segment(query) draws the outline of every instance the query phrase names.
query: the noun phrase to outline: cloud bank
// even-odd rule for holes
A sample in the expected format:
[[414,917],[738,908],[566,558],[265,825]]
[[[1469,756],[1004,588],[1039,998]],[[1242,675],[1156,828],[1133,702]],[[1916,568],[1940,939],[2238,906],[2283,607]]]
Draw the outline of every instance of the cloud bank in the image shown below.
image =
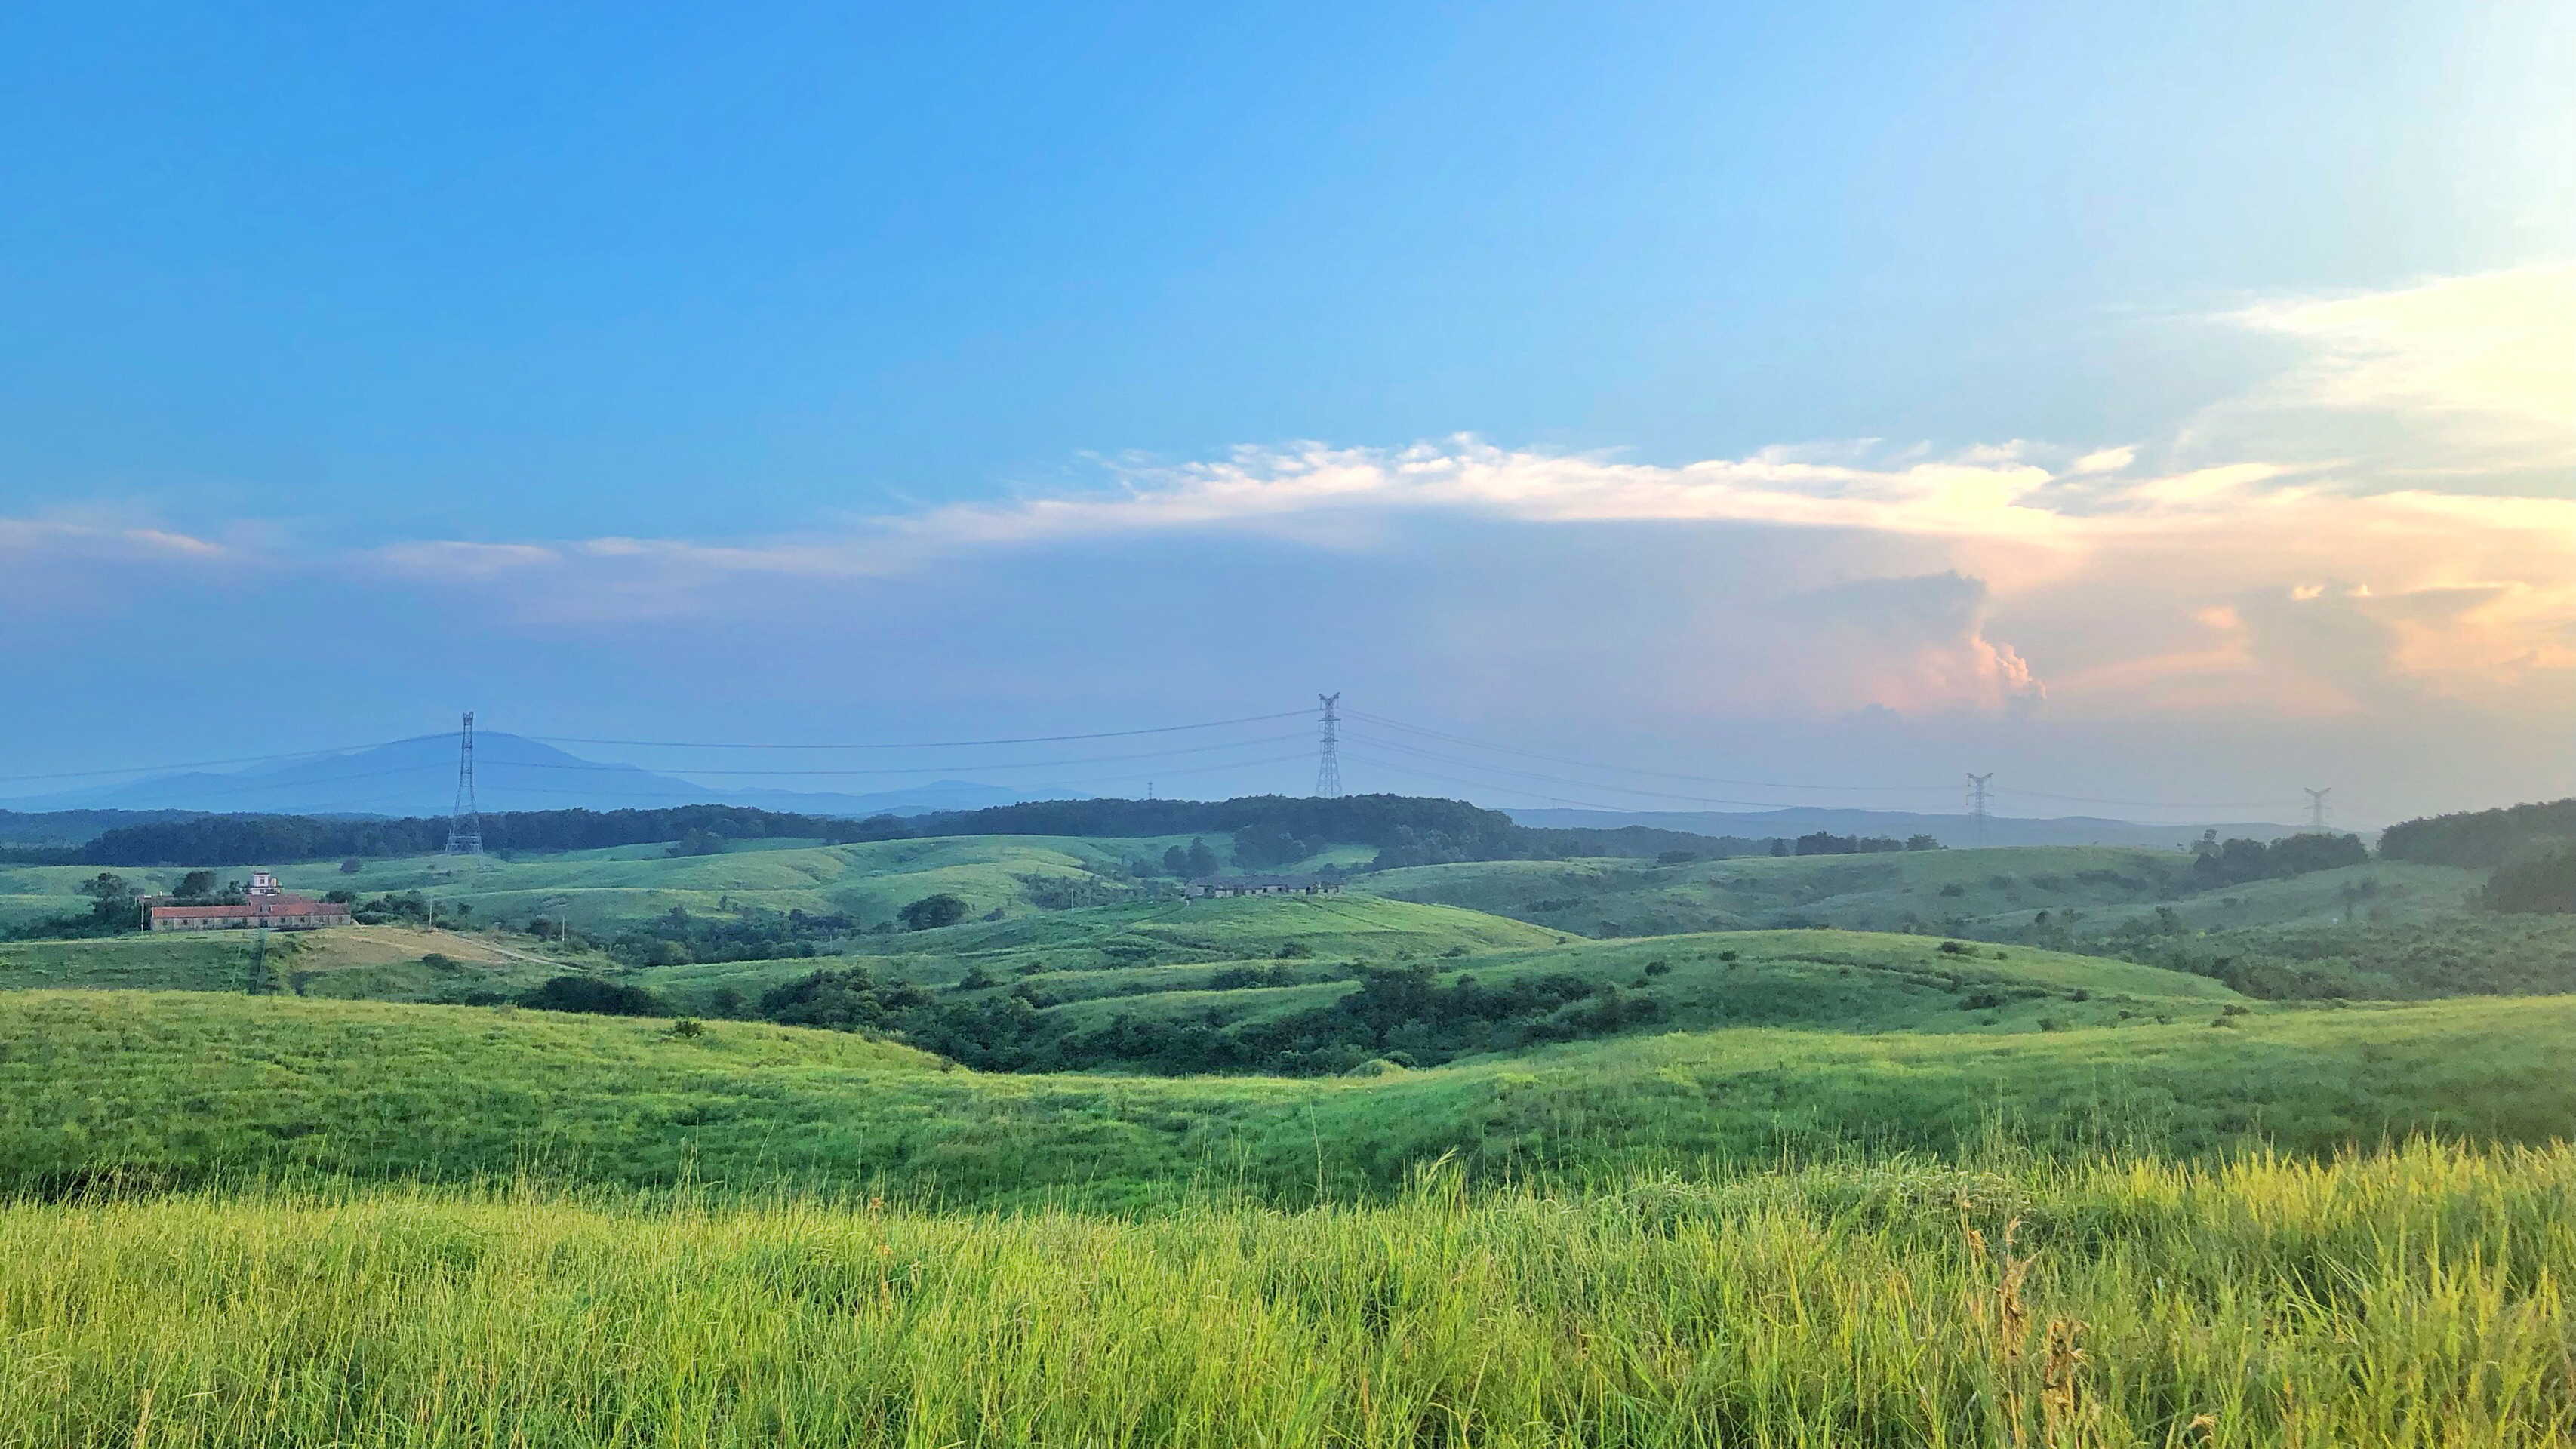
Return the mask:
[[1940,453],[1867,442],[1796,446],[1676,464],[1508,447],[1466,436],[1386,449],[1300,443],[1175,464],[1101,460],[1096,487],[862,518],[775,539],[420,539],[344,547],[104,518],[0,520],[0,561],[36,608],[54,583],[141,571],[165,586],[267,573],[351,596],[428,598],[493,639],[577,638],[615,652],[662,639],[810,638],[875,662],[903,660],[910,684],[990,699],[1058,693],[1184,667],[1216,678],[1331,659],[1300,636],[1355,638],[1397,678],[1473,713],[1583,710],[1670,721],[1849,717],[2402,721],[2466,710],[2544,731],[2576,709],[2576,266],[2442,280],[2373,295],[2271,301],[2229,314],[2229,325],[2294,343],[2296,361],[2268,383],[2157,438],[2001,443]]

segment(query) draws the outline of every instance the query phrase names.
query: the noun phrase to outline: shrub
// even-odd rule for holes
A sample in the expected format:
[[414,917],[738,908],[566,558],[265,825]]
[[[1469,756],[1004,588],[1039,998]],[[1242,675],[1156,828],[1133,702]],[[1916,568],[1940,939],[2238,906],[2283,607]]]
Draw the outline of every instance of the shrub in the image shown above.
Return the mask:
[[648,1016],[668,1014],[668,1006],[662,997],[649,989],[590,976],[560,975],[522,996],[519,1004],[534,1009],[585,1014],[624,1016]]
[[954,925],[965,919],[970,909],[968,902],[955,894],[943,892],[915,900],[901,908],[897,915],[907,930],[916,931],[936,929]]
[[2489,909],[2503,912],[2576,914],[2576,849],[2561,848],[2511,862],[2497,869],[2482,893],[2481,902]]

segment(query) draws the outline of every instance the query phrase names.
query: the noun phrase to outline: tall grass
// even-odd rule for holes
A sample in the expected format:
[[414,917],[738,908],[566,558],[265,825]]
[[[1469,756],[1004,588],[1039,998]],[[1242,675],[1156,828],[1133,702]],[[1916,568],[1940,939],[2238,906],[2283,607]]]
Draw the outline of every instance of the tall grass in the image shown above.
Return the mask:
[[2560,1287],[2576,1263],[2576,1150],[2416,1146],[2369,1156],[2206,1165],[1994,1156],[1974,1170],[1921,1164],[1815,1166],[1710,1183],[1640,1178],[1577,1195],[1473,1190],[1442,1166],[1391,1202],[1289,1211],[1218,1199],[1144,1216],[951,1214],[798,1200],[610,1199],[420,1188],[0,1207],[0,1444],[75,1444],[2042,1445],[2539,1445],[2576,1438],[2575,1323]]

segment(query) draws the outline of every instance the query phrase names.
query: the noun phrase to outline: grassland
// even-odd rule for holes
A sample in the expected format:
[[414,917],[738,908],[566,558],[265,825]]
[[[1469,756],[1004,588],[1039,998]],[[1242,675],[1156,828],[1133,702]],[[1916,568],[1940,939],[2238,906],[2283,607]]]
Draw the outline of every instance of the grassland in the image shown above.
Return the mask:
[[0,990],[82,988],[231,992],[260,988],[302,995],[401,1001],[456,999],[468,992],[521,992],[559,970],[535,942],[505,943],[488,935],[388,926],[363,926],[297,933],[226,932],[141,934],[102,938],[0,942]]
[[[1505,1051],[1548,1039],[1551,1020],[1599,1013],[1602,1000],[1618,1001],[1628,1025],[1568,1030],[1582,1036],[1763,1026],[1865,1032],[2026,1032],[2206,1018],[2243,998],[2206,977],[2096,958],[2016,948],[1957,952],[1930,938],[1830,931],[1725,933],[1607,942],[1553,938],[1547,945],[1415,960],[1435,991],[1471,981],[1490,991],[1529,982],[1580,982],[1597,990],[1517,1035],[1502,1022],[1460,1044],[1469,1052]],[[1107,1029],[1119,1020],[1196,1023],[1236,1034],[1316,1010],[1355,990],[1350,963],[1331,958],[1278,961],[1271,972],[1289,984],[1248,987],[1229,982],[1231,956],[1200,962],[1017,974],[958,1000],[990,999],[1017,990],[1041,1007],[1036,1020],[1070,1033]],[[1426,1056],[1434,1040],[1399,1026],[1372,1048]],[[1379,908],[1430,909],[1380,901]]]
[[2195,889],[2188,878],[2190,858],[2177,852],[2117,847],[2028,847],[1784,858],[1744,857],[1666,865],[1637,861],[1482,862],[1389,870],[1364,877],[1354,888],[1394,898],[1462,906],[1585,935],[1661,935],[1695,931],[1817,926],[1889,931],[1923,929],[2009,940],[2044,910],[2061,919],[2072,909],[2079,933],[2101,934],[2169,908],[2187,930],[2338,923],[2360,917],[2387,924],[2458,915],[2479,881],[2471,871],[2388,862],[2210,889]]
[[[906,900],[948,889],[986,918],[932,931],[839,935],[824,956],[625,968],[511,932],[365,927],[269,939],[270,995],[249,996],[250,938],[173,936],[0,943],[0,1444],[1083,1444],[2537,1445],[2576,1442],[2566,1275],[2576,1268],[2576,1079],[2563,1068],[2576,996],[2286,1004],[2238,995],[2287,978],[2384,997],[2544,988],[2576,981],[2576,927],[2462,914],[2458,873],[2381,865],[2194,894],[2170,854],[2091,848],[1710,862],[1504,863],[1385,872],[1341,898],[1181,902],[1124,897],[1115,864],[1163,843],[966,840],[832,847],[794,841],[677,860],[646,847],[509,863],[449,879],[431,861],[292,868],[290,885],[433,891],[491,921],[540,914],[613,928],[664,914],[803,910],[881,922]],[[1329,1076],[1170,1075],[974,1070],[867,1032],[579,1016],[459,1003],[522,991],[569,965],[652,987],[685,1011],[734,1006],[823,968],[912,983],[926,1020],[1011,1020],[1038,1039],[1261,1039],[1331,1019],[1358,1068]],[[0,873],[0,913],[76,910],[78,871]],[[2045,948],[2089,933],[2124,939],[2159,965]],[[1352,1006],[1413,993],[1412,1017]]]
[[1414,1071],[1313,1080],[980,1074],[858,1035],[719,1021],[691,1039],[655,1022],[491,1009],[138,992],[0,994],[0,1187],[52,1195],[103,1182],[162,1188],[296,1175],[454,1182],[520,1174],[565,1184],[667,1185],[687,1175],[734,1192],[778,1183],[815,1191],[903,1193],[950,1203],[1141,1203],[1220,1181],[1281,1203],[1389,1192],[1417,1165],[1446,1155],[1477,1181],[1686,1170],[1850,1150],[1967,1153],[1999,1120],[2038,1139],[2207,1156],[2261,1143],[2310,1154],[2428,1131],[2488,1142],[2548,1143],[2576,1118],[2576,1084],[2560,1066],[2576,999],[2486,1000],[2397,1007],[2267,1008],[2176,1022],[2010,1035],[1865,1034],[1755,1029],[1623,1038]]
[[[846,915],[866,925],[890,923],[903,905],[934,893],[956,894],[980,917],[996,910],[1012,916],[1071,898],[1115,899],[1132,888],[1118,873],[1124,862],[1189,843],[1189,837],[1126,840],[1040,837],[951,837],[832,846],[788,841],[747,842],[717,855],[669,858],[662,847],[635,846],[504,860],[494,857],[468,868],[443,855],[368,862],[358,876],[342,876],[335,864],[281,866],[281,879],[291,887],[316,891],[348,886],[372,894],[418,890],[470,905],[479,920],[568,918],[579,928],[600,933],[680,907],[704,914],[739,907]],[[1208,842],[1221,852],[1228,843],[1221,834]]]
[[[1204,979],[1175,967],[1280,959],[1284,951],[1305,959],[1378,964],[1564,941],[1562,934],[1473,911],[1364,897],[1251,897],[1226,899],[1141,901],[1047,912],[844,942],[843,951],[893,975],[935,985],[952,985],[974,970],[1005,980],[1046,972],[1050,983],[1070,990],[1085,982],[1103,994]],[[726,985],[749,994],[816,968],[817,961],[703,963],[645,970],[636,978],[695,1006]]]
[[0,1439],[13,1444],[292,1445],[1645,1445],[2460,1446],[2564,1444],[2576,1430],[2566,1283],[2576,1272],[2576,1154],[2562,1147],[2502,1154],[2425,1148],[2324,1164],[2254,1162],[2209,1168],[2127,1162],[1831,1165],[1711,1182],[1642,1179],[1575,1195],[1471,1194],[1437,1168],[1389,1203],[1285,1212],[1218,1200],[1138,1219],[1041,1212],[1003,1217],[804,1203],[614,1205],[505,1194],[385,1192],[0,1207]]

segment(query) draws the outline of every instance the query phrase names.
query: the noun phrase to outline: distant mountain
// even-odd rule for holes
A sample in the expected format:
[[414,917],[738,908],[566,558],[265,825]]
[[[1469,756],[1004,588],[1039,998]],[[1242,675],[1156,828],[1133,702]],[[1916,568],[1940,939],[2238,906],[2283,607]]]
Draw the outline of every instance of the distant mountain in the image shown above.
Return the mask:
[[[1971,816],[1817,807],[1795,807],[1763,812],[1628,812],[1560,808],[1507,810],[1516,823],[1540,827],[1613,829],[1623,826],[1645,826],[1711,836],[1794,837],[1819,831],[1837,834],[1904,837],[1927,833],[1948,847],[1969,847],[1979,842],[1976,823]],[[2203,822],[2185,825],[2149,824],[2094,817],[2024,818],[1989,816],[1981,839],[1988,845],[2067,845],[2092,844],[2179,848],[2198,838],[2204,830],[2215,828],[2222,838],[2276,839],[2297,833],[2295,827],[2266,823]]]
[[[454,806],[458,737],[448,732],[224,773],[185,772],[46,796],[0,801],[10,811],[133,810],[405,816],[444,815]],[[1032,797],[1004,787],[946,779],[891,791],[860,794],[710,786],[632,766],[589,761],[537,741],[499,731],[476,735],[476,801],[484,811],[645,808],[702,803],[735,804],[798,813],[860,817],[882,813],[911,815],[1015,803]]]
[[191,818],[199,812],[167,811],[76,810],[29,814],[0,809],[0,846],[37,848],[79,845],[97,837],[103,831],[115,827]]

